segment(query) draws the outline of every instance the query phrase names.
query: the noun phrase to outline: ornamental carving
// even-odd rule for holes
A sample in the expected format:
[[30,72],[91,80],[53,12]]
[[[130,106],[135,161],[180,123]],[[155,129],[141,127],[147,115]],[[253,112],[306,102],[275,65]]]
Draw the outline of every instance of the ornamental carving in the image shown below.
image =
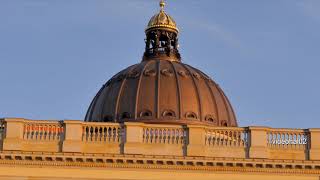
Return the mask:
[[150,75],[152,77],[156,75],[156,71],[152,69],[148,69],[144,71],[144,75],[149,77]]
[[165,69],[161,70],[161,73],[165,76],[172,77],[173,75],[173,71],[170,69]]

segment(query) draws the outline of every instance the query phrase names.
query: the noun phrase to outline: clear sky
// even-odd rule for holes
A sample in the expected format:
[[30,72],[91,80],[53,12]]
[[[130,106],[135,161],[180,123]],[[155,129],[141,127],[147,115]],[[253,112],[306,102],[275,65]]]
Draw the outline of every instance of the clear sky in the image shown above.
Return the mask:
[[[232,103],[237,115],[240,126],[259,125],[275,127],[301,128],[320,127],[320,70],[320,0],[267,0],[263,1],[251,0],[168,0],[166,10],[177,22],[181,31],[180,36],[180,49],[184,62],[202,70],[213,78],[225,91]],[[20,117],[32,119],[83,119],[88,106],[96,93],[104,83],[116,73],[129,65],[140,62],[144,49],[144,29],[150,17],[158,11],[158,0],[0,0],[0,117]]]

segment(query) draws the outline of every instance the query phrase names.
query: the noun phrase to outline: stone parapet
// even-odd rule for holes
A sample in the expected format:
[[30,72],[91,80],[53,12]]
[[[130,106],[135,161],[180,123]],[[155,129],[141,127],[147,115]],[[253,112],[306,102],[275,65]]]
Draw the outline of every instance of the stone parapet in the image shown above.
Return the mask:
[[217,127],[198,125],[192,125],[184,126],[180,125],[158,124],[134,123],[109,123],[87,122],[74,120],[54,121],[27,120],[25,119],[1,119],[0,124],[0,151],[36,152],[69,153],[116,154],[139,155],[152,155],[196,157],[233,158],[256,159],[315,160],[320,160],[320,129],[278,129],[266,127]]

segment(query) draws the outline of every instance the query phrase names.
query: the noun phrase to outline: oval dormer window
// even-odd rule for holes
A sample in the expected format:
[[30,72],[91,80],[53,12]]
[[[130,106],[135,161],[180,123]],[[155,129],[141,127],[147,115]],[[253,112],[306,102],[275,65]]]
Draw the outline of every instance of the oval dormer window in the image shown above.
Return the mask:
[[193,112],[187,112],[186,114],[186,118],[189,119],[197,119],[197,114]]
[[176,117],[175,112],[171,110],[165,110],[163,113],[163,117],[171,118]]
[[140,113],[140,117],[143,118],[152,117],[152,112],[149,110],[145,110]]

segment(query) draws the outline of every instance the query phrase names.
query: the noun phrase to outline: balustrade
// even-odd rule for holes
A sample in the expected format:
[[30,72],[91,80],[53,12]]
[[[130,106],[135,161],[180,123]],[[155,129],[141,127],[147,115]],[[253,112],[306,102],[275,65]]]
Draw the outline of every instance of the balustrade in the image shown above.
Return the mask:
[[143,142],[153,144],[151,143],[158,144],[184,144],[185,139],[186,135],[186,131],[182,128],[178,128],[158,127],[144,127],[143,130]]
[[304,131],[304,130],[284,129],[270,129],[267,133],[267,144],[269,148],[284,149],[306,149],[308,145],[309,141],[308,132]]
[[156,124],[134,123],[127,123],[123,124],[115,123],[106,123],[74,121],[37,121],[21,119],[0,119],[0,150],[25,151],[66,152],[93,153],[111,153],[115,154],[120,153],[136,154],[157,155],[196,156],[219,157],[247,158],[294,159],[303,160],[314,159],[319,160],[320,144],[318,143],[320,135],[320,129],[277,129],[265,127],[251,127],[247,128],[231,127],[188,126]]
[[45,121],[46,122],[40,121],[27,121],[24,123],[23,134],[23,138],[24,140],[41,141],[59,141],[63,139],[64,131],[63,125],[62,123],[57,121],[53,122]]
[[123,134],[123,130],[120,126],[119,124],[107,124],[103,123],[99,124],[95,123],[84,123],[82,127],[82,141],[89,142],[100,142],[119,143],[121,142],[121,138]]
[[223,128],[209,128],[205,130],[205,145],[209,146],[238,147],[247,147],[248,143],[248,132],[243,128],[227,128],[229,129]]

